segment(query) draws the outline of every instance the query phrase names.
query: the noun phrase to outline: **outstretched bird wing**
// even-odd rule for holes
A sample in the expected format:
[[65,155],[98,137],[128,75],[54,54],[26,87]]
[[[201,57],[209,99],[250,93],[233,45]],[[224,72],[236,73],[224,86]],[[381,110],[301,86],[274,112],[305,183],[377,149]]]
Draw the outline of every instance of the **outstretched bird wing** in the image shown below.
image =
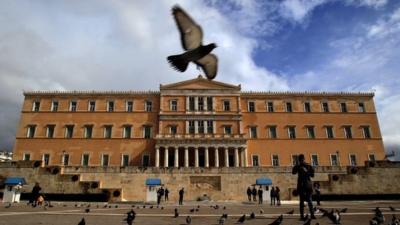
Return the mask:
[[213,54],[209,54],[194,62],[199,66],[200,66],[206,75],[208,79],[214,79],[217,73],[218,65],[218,58]]
[[202,39],[203,35],[201,27],[197,24],[194,21],[183,9],[178,6],[174,6],[172,10],[172,13],[174,17],[176,23],[180,32],[182,45],[185,50],[191,50],[196,48],[200,46],[202,42]]

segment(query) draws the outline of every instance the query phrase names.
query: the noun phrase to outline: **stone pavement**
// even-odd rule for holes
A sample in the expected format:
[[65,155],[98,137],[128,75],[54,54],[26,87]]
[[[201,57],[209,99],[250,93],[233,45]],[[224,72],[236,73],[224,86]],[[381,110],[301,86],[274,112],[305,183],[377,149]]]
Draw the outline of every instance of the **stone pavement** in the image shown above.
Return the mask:
[[[14,204],[9,207],[5,204],[0,205],[0,225],[76,225],[84,217],[87,225],[114,225],[127,224],[122,220],[126,217],[126,212],[133,208],[137,214],[134,224],[149,225],[170,225],[174,224],[181,225],[186,224],[185,219],[187,215],[191,216],[193,225],[203,225],[218,224],[219,217],[224,213],[228,213],[228,219],[225,224],[236,224],[237,219],[245,213],[248,217],[252,211],[256,214],[256,219],[246,220],[243,224],[269,224],[282,213],[284,217],[282,225],[300,225],[304,222],[299,221],[298,204],[293,204],[293,202],[287,202],[281,206],[257,205],[257,204],[225,202],[187,202],[182,206],[178,206],[174,204],[164,204],[159,207],[147,205],[144,209],[142,203],[134,203],[130,204],[124,203],[111,204],[99,203],[52,202],[53,207],[45,209],[41,207],[32,208],[24,203]],[[347,201],[345,202],[323,202],[322,208],[327,209],[348,208],[347,213],[342,214],[342,224],[349,224],[353,225],[362,224],[368,225],[370,220],[374,214],[373,209],[378,206],[384,212],[386,219],[385,224],[388,224],[393,214],[400,218],[400,201]],[[321,214],[317,214],[317,220],[312,221],[312,225],[318,223],[322,225],[333,224],[326,218],[321,218]],[[178,208],[180,215],[178,218],[173,218],[174,208]],[[292,209],[296,210],[293,215],[284,214]],[[394,206],[397,210],[393,212],[387,207]],[[87,204],[90,204],[90,212],[86,213]],[[199,209],[191,214],[190,209]],[[210,206],[219,205],[218,210]],[[263,213],[259,213],[262,208]]]

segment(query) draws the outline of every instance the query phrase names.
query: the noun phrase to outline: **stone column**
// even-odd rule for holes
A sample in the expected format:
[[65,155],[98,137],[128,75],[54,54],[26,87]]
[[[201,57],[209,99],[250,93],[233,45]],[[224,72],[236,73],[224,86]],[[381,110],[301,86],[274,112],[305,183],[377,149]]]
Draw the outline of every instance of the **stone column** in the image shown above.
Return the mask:
[[203,111],[207,111],[207,97],[205,96],[203,96]]
[[198,147],[193,148],[195,149],[195,167],[199,167],[199,156]]
[[189,111],[189,96],[186,96],[186,111]]
[[244,151],[244,167],[248,167],[248,158],[247,149],[245,146]]
[[168,147],[165,147],[164,160],[164,167],[168,167],[168,153],[169,155]]
[[229,167],[229,150],[226,146],[225,151],[225,167]]
[[208,134],[208,124],[207,120],[205,120],[203,121],[204,127],[204,134]]
[[198,111],[198,97],[194,97],[195,103],[195,111]]
[[159,148],[157,145],[156,149],[155,158],[155,167],[159,167],[160,162],[159,157]]
[[198,126],[199,128],[198,123],[201,121],[194,121],[195,129],[195,134],[198,134]]
[[205,157],[205,167],[209,167],[209,151],[207,146],[204,151]]
[[235,167],[239,167],[239,151],[237,147],[235,147],[234,152],[235,156],[234,154],[234,158],[235,162],[234,160]]
[[178,147],[175,147],[174,162],[174,167],[179,167],[179,152]]
[[185,148],[184,155],[184,165],[185,167],[189,167],[189,152],[188,147],[183,147]]
[[214,156],[215,160],[214,158],[215,163],[215,167],[217,167],[218,169],[219,165],[219,156],[218,147],[215,147]]

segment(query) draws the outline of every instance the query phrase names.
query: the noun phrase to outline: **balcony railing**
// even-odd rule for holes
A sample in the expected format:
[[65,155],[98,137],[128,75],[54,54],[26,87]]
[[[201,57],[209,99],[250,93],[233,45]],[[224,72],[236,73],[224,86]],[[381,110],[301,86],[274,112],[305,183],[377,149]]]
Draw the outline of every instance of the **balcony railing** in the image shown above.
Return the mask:
[[244,138],[244,134],[157,134],[156,137],[156,139],[195,139],[199,138],[220,139],[227,138],[232,139],[240,139]]

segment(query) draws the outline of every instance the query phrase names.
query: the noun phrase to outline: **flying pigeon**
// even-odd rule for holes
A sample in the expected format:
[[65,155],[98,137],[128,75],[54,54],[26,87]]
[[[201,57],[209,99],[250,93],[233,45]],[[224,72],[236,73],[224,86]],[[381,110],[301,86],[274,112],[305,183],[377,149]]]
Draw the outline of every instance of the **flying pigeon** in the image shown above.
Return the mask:
[[136,214],[132,209],[131,211],[127,212],[127,218],[123,220],[127,221],[127,223],[128,225],[132,225],[133,222],[136,216]]
[[250,219],[255,219],[255,213],[253,211],[250,215]]
[[259,212],[261,213],[259,214],[261,214],[265,213],[264,212],[263,208],[262,210],[261,208]]
[[224,225],[224,224],[226,220],[226,218],[225,218],[222,216],[221,216],[218,221],[218,224],[220,225]]
[[216,56],[210,53],[213,49],[217,47],[216,44],[212,43],[207,45],[202,45],[203,33],[201,28],[183,9],[176,5],[172,9],[172,13],[180,33],[181,39],[181,43],[183,48],[186,52],[182,54],[178,55],[172,55],[167,57],[167,59],[173,68],[181,72],[186,71],[188,64],[191,62],[195,63],[197,66],[201,67],[208,79],[212,80],[216,77],[218,60]]
[[174,213],[174,218],[177,218],[179,215],[178,210],[179,209],[175,208]]
[[312,219],[311,218],[307,220],[303,225],[311,225],[311,221]]
[[276,220],[269,224],[270,225],[280,225],[282,223],[283,219],[283,215],[280,215]]
[[188,216],[186,218],[186,224],[189,224],[187,225],[191,224],[192,219],[190,218],[192,217]]
[[246,215],[245,214],[243,215],[239,218],[237,222],[239,223],[243,223],[245,220]]
[[82,218],[82,220],[77,224],[80,225],[85,225],[86,223],[84,218]]
[[89,213],[90,211],[89,207],[88,209],[87,207],[85,210],[86,213]]
[[192,213],[196,210],[193,208],[189,210],[191,211],[190,212]]

